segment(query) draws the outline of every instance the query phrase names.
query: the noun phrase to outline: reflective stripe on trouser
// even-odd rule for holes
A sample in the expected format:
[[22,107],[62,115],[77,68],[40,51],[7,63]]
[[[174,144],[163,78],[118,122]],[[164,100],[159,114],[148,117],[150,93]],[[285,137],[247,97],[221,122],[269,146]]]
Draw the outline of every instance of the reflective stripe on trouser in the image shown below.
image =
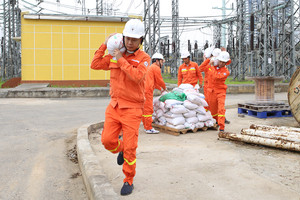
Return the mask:
[[210,105],[209,105],[211,113],[214,119],[216,119],[217,122],[220,128],[224,130],[225,126],[225,105],[226,93],[217,93],[213,91],[209,96],[209,99]]
[[148,130],[152,129],[152,125],[153,119],[152,120],[153,108],[153,90],[152,93],[146,93],[145,95],[146,99],[145,101],[143,115],[142,119],[144,127],[144,129]]
[[[139,126],[141,121],[142,115],[142,108],[128,108],[120,109],[117,105],[114,109],[110,104],[106,110],[105,115],[105,119],[103,131],[101,136],[101,140],[105,148],[110,151],[114,153],[119,153],[117,152],[123,151],[123,155],[125,161],[123,165],[123,172],[125,176],[124,182],[133,183],[133,177],[135,176],[136,160],[136,151],[138,140]],[[121,129],[123,133],[123,141],[118,139]]]

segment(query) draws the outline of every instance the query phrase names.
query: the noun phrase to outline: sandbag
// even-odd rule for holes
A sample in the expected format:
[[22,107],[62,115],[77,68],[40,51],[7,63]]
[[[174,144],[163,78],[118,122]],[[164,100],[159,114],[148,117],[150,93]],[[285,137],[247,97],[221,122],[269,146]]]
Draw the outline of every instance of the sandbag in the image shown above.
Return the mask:
[[183,101],[186,100],[186,96],[185,93],[181,93],[176,91],[171,91],[173,92],[170,92],[164,95],[159,98],[160,101],[164,102],[168,99],[174,99],[179,101]]
[[183,103],[184,106],[188,109],[193,110],[199,107],[198,106],[198,105],[193,103],[188,100],[185,100]]
[[182,126],[185,122],[185,118],[183,117],[178,117],[176,118],[166,118],[166,121],[171,124],[175,126],[178,125],[182,124]]
[[189,117],[191,118],[186,118],[186,122],[190,123],[191,124],[195,124],[200,121],[198,119],[197,117]]
[[170,110],[170,112],[178,114],[182,113],[181,114],[189,112],[187,111],[189,110],[182,105],[174,105]]
[[187,118],[196,117],[197,115],[196,111],[192,110],[187,111],[189,112],[183,114],[184,117]]
[[[114,52],[115,49],[119,49],[121,53],[124,53],[125,52],[125,48],[123,42],[123,35],[120,33],[118,33],[114,35],[109,38],[107,42],[107,49],[109,54],[113,56],[114,56]],[[112,58],[116,60],[115,57]]]

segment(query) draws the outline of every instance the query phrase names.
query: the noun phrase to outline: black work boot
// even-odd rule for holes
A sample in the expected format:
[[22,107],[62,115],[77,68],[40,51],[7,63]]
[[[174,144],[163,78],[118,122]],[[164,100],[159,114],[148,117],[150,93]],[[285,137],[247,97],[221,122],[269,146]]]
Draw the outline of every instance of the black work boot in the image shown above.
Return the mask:
[[121,189],[121,195],[127,195],[131,194],[134,188],[134,185],[133,184],[131,185],[127,182],[126,181]]
[[121,152],[123,151],[119,152],[117,159],[117,164],[119,165],[123,165],[124,161],[123,152]]
[[225,124],[230,124],[230,121],[225,118]]

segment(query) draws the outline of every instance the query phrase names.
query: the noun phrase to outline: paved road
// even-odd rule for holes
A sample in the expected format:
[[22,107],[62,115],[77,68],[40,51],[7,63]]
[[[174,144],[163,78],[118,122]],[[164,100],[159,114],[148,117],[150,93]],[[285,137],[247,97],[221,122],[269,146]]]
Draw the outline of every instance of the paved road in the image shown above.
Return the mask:
[[91,98],[87,99],[0,99],[0,164],[0,199],[57,199],[87,199],[85,188],[82,181],[82,177],[74,178],[70,177],[79,172],[78,165],[70,161],[66,155],[67,151],[75,145],[76,129],[85,123],[97,122],[104,119],[104,112],[109,100],[108,98]]
[[[52,99],[6,99],[0,99],[0,138],[0,199],[54,199],[58,200],[63,199],[87,199],[86,193],[81,176],[75,178],[71,178],[72,175],[76,175],[79,171],[78,165],[70,161],[66,154],[75,145],[76,129],[87,123],[95,123],[104,120],[104,115],[105,109],[109,102],[109,98],[84,98],[80,99],[76,98]],[[226,104],[230,106],[250,100],[254,100],[254,94],[245,94],[243,95],[229,95]],[[287,100],[286,93],[277,93],[275,96],[276,100]]]

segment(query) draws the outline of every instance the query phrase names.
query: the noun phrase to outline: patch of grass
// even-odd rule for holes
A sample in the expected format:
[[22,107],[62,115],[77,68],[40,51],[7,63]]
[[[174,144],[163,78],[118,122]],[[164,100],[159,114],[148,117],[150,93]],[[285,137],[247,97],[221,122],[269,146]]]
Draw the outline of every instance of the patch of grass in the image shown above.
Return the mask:
[[[230,77],[226,79],[225,84],[252,84],[256,83],[252,80],[244,80],[240,81],[236,80],[232,80],[234,79]],[[172,74],[168,74],[164,73],[165,74],[162,74],[163,79],[165,83],[176,84],[177,84],[178,80],[177,81],[177,77],[175,78],[170,75]]]
[[89,86],[82,85],[78,86],[72,85],[51,85],[48,87],[59,88],[71,88],[86,87],[103,87],[105,86],[93,85],[87,85]]
[[252,80],[243,80],[239,81],[237,80],[233,80],[233,78],[229,77],[228,77],[225,82],[225,84],[252,84],[256,83]]

